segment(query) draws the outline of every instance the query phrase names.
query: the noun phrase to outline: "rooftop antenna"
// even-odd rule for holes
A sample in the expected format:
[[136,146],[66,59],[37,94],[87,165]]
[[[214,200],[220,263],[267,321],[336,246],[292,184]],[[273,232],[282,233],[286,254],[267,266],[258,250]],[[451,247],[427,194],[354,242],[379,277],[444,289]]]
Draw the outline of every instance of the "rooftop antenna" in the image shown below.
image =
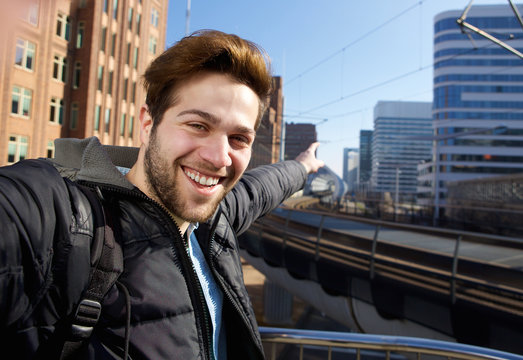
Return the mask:
[[[467,14],[472,4],[473,0],[471,0],[460,17],[456,20],[458,24],[461,28],[462,32],[466,33],[465,30],[466,29],[470,30],[482,36],[500,46],[519,57],[523,60],[523,54],[502,41],[482,30],[470,24],[465,21]],[[523,28],[523,22],[516,7],[512,4],[511,0],[508,0],[518,20]],[[468,33],[469,39],[472,39]],[[472,44],[476,47],[474,43]]]
[[185,36],[188,36],[190,31],[189,29],[190,27],[190,16],[191,0],[187,0],[186,20],[185,31]]

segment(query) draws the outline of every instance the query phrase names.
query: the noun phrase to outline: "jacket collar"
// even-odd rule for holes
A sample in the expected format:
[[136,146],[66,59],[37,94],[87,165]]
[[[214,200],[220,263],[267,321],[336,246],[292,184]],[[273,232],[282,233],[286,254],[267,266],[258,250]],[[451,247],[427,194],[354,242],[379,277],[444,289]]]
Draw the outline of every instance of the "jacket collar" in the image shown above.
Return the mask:
[[97,137],[91,137],[84,139],[60,138],[55,140],[55,157],[51,160],[59,166],[66,168],[77,169],[76,175],[76,179],[93,182],[110,184],[130,189],[135,188],[121,173],[116,166],[130,168],[135,163],[138,156],[138,148],[106,145],[102,145]]

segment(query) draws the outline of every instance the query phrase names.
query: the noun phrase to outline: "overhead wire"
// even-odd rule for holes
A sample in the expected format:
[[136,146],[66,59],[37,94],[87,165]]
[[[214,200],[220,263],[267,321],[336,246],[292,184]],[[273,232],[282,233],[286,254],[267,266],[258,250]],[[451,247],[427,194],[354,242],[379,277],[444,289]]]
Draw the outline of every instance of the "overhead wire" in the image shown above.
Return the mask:
[[291,79],[286,82],[284,82],[284,86],[289,84],[295,81],[300,78],[304,75],[318,67],[324,63],[335,57],[339,54],[344,52],[348,48],[356,44],[367,37],[388,24],[393,21],[404,15],[427,0],[419,0],[417,3],[411,6],[392,17],[383,23],[372,29],[358,38],[354,40],[340,49],[328,56],[318,62]]

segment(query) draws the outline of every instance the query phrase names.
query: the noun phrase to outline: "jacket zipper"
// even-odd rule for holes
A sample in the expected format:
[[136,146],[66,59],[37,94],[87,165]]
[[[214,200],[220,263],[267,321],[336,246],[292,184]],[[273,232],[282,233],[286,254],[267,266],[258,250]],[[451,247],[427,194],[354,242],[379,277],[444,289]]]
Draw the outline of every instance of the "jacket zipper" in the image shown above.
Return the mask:
[[188,289],[194,309],[197,322],[202,330],[203,341],[205,356],[210,360],[214,360],[211,331],[209,310],[208,310],[202,288],[197,276],[193,263],[190,258],[189,252],[188,241],[185,240],[172,215],[167,211],[163,205],[141,193],[105,184],[99,184],[82,181],[77,181],[81,184],[96,189],[97,187],[105,190],[123,195],[131,196],[149,203],[158,208],[162,214],[168,218],[177,231],[170,231],[176,236],[171,243],[171,249],[174,258],[176,251],[176,247],[183,244],[183,249],[178,249],[183,267],[190,279],[186,279]]
[[[215,226],[213,226],[209,243],[209,246],[207,250],[207,260],[216,280],[219,284],[228,301],[233,306],[235,310],[243,320],[244,324],[247,329],[253,343],[253,344],[257,344],[257,338],[251,328],[250,323],[246,316],[242,310],[236,302],[230,293],[229,289],[225,285],[222,280],[220,276],[217,276],[218,273],[211,258],[211,253],[212,245],[215,239]],[[217,224],[220,215],[218,215],[215,223]],[[257,350],[261,351],[260,349]],[[260,353],[263,354],[263,352]]]

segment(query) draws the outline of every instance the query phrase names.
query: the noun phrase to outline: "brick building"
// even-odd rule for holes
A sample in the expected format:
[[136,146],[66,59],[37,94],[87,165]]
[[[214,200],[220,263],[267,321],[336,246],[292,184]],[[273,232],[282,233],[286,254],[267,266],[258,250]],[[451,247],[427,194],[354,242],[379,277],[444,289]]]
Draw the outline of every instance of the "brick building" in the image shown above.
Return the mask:
[[263,117],[259,128],[257,131],[255,142],[253,144],[252,155],[248,169],[253,168],[261,165],[274,163],[279,160],[281,145],[281,130],[283,115],[283,81],[281,77],[275,76],[273,79],[273,89],[268,108]]
[[32,0],[15,27],[8,30],[5,41],[0,42],[0,97],[0,165],[12,163],[24,158],[32,158],[53,155],[54,149],[53,140],[58,137],[70,137],[83,138],[95,135],[105,144],[126,145],[138,145],[138,119],[140,107],[144,100],[144,92],[141,85],[141,75],[150,61],[164,49],[168,0]]

